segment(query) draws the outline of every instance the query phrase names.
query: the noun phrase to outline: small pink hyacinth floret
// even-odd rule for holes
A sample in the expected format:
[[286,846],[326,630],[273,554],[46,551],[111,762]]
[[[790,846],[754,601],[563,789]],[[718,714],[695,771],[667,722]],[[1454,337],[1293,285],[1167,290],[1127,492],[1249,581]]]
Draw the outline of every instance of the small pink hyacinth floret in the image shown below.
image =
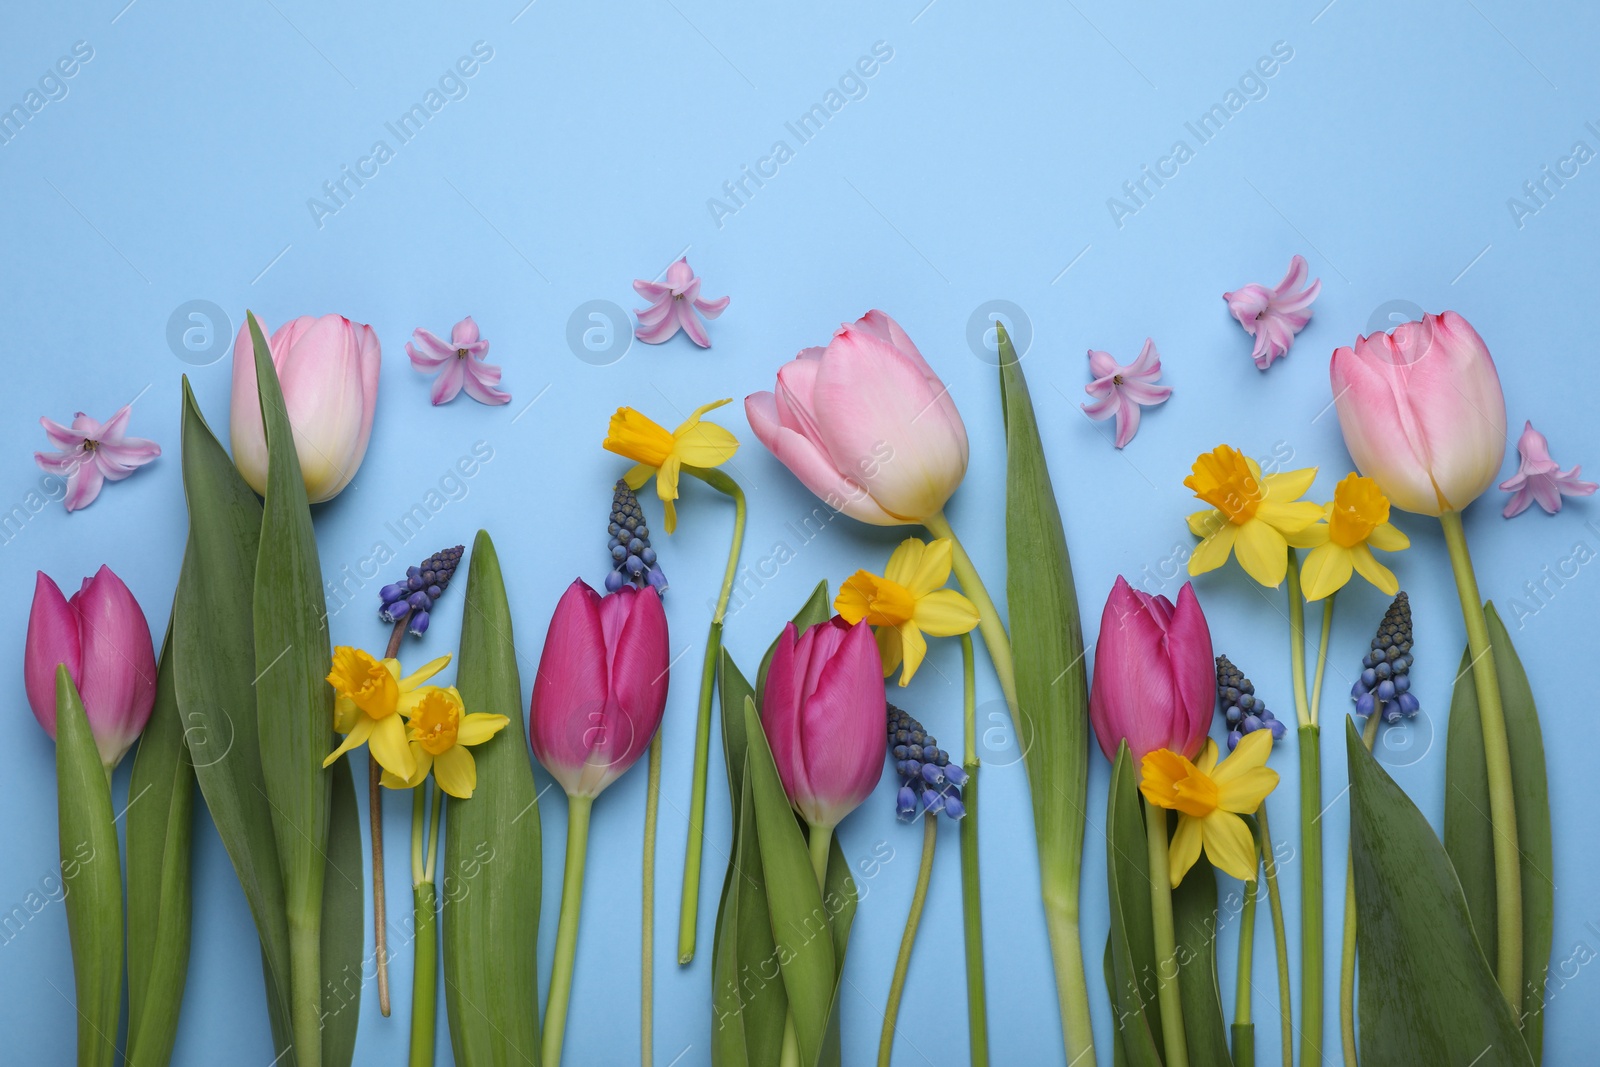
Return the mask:
[[35,461],[41,469],[67,480],[65,507],[70,512],[87,506],[96,498],[105,482],[124,479],[162,453],[154,441],[125,435],[131,412],[131,405],[124,405],[104,425],[82,412],[77,413],[69,428],[45,418],[39,420],[50,440],[60,451],[34,453]]
[[709,348],[711,343],[705,328],[696,314],[696,310],[708,319],[716,319],[727,307],[731,298],[727,296],[714,300],[699,297],[701,280],[696,276],[684,257],[673,263],[667,270],[665,283],[640,279],[633,282],[633,287],[639,295],[652,302],[650,306],[636,311],[639,322],[636,335],[641,342],[659,345],[674,336],[680,328],[700,347]]
[[1232,314],[1255,340],[1252,355],[1258,369],[1265,370],[1277,359],[1287,354],[1297,333],[1303,330],[1312,317],[1311,305],[1320,292],[1320,279],[1297,292],[1304,283],[1308,272],[1307,261],[1298,254],[1292,258],[1288,271],[1280,283],[1272,290],[1253,282],[1223,296]]
[[1517,474],[1499,485],[1500,489],[1514,494],[1502,513],[1507,518],[1514,517],[1528,508],[1536,500],[1549,515],[1561,510],[1563,496],[1585,496],[1595,494],[1597,483],[1580,480],[1581,467],[1577,465],[1563,472],[1550,455],[1547,438],[1527,421],[1518,442],[1520,465]]
[[486,405],[503,405],[511,400],[510,394],[498,388],[502,372],[500,366],[485,363],[489,342],[482,339],[476,322],[469,316],[454,325],[448,343],[422,327],[414,329],[413,342],[407,342],[406,350],[414,369],[424,373],[439,372],[431,392],[431,404],[440,405],[451,401],[464,389],[470,397]]
[[1159,354],[1152,340],[1147,338],[1138,358],[1130,365],[1120,365],[1108,352],[1092,350],[1087,353],[1094,380],[1084,390],[1096,400],[1093,404],[1080,405],[1090,418],[1099,421],[1114,417],[1116,426],[1115,447],[1121,449],[1133,439],[1139,427],[1141,406],[1161,404],[1171,396],[1171,389],[1157,384],[1162,372]]

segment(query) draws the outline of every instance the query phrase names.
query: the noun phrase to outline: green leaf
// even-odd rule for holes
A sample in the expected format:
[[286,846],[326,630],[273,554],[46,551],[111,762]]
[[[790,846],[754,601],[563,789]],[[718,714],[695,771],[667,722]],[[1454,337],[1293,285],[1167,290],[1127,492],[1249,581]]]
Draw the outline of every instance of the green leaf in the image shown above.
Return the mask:
[[749,772],[741,775],[740,832],[725,883],[713,951],[713,1000],[712,1063],[718,1067],[773,1064],[779,1062],[788,1004],[768,907],[757,832],[753,782]]
[[58,824],[63,886],[72,954],[77,1014],[77,1062],[80,1067],[110,1067],[116,1060],[122,978],[123,944],[122,879],[109,776],[103,765],[79,695],[64,664],[58,666],[56,678],[56,768],[58,779]]
[[1417,1064],[1472,1064],[1476,1067],[1528,1067],[1533,1063],[1473,930],[1457,874],[1427,820],[1364,747],[1352,721],[1346,721],[1351,800],[1351,844],[1358,912],[1359,1010],[1360,1057],[1363,1067],[1412,1067]]
[[830,841],[829,863],[825,877],[826,890],[823,896],[824,908],[831,920],[836,972],[823,1048],[818,1062],[820,1067],[840,1067],[842,1062],[841,1003],[845,957],[854,917],[859,901],[858,889],[851,874],[849,864],[835,835]]
[[1218,980],[1215,949],[1217,936],[1218,898],[1215,871],[1203,853],[1172,894],[1180,991],[1187,1047],[1192,1062],[1222,1065],[1231,1064],[1227,1024],[1224,1017]]
[[[1553,934],[1553,857],[1547,780],[1542,735],[1529,680],[1502,621],[1491,602],[1484,609],[1501,692],[1510,756],[1521,866],[1524,985],[1521,1012],[1524,1038],[1535,1063],[1541,1061],[1544,995]],[[1447,745],[1443,844],[1460,878],[1481,948],[1492,970],[1497,969],[1496,900],[1492,828],[1482,727],[1469,653],[1464,653],[1452,700]]]
[[[743,715],[725,715],[721,717],[724,755],[732,814],[732,837],[735,843],[739,838],[746,741]],[[745,699],[754,699],[757,694],[724,647],[720,652],[717,676],[719,707],[742,709]],[[729,872],[734,869],[734,860],[730,853]]]
[[[1128,1061],[1120,1026],[1112,1026],[1113,1067],[1126,1067]],[[1107,989],[1114,992],[1116,985],[1113,960],[1112,937],[1108,935],[1103,961],[1103,974]],[[1113,1000],[1113,1013],[1118,1009]]]
[[[196,778],[213,821],[232,862],[255,921],[262,948],[270,1016],[287,1020],[289,957],[283,886],[262,776],[254,683],[256,673],[252,613],[243,608],[252,601],[261,525],[261,505],[203,419],[186,377],[183,382],[182,467],[189,517],[189,533],[175,600],[171,651],[178,706]],[[287,1034],[276,1034],[275,1047],[281,1055],[288,1046]]]
[[541,825],[524,721],[525,716],[508,600],[497,552],[487,532],[478,531],[470,557],[456,683],[468,711],[504,715],[511,721],[495,737],[472,750],[477,764],[477,786],[471,799],[450,798],[440,887],[442,902],[442,944],[447,1010],[455,1061],[463,1067],[498,1067],[539,1063],[540,1049],[537,950],[542,888]]
[[783,788],[752,700],[747,699],[744,708],[748,746],[748,773],[752,787],[754,813],[773,936],[803,1064],[816,1064],[821,1056],[837,978],[833,931],[811,863],[806,841]]
[[140,738],[133,767],[126,816],[129,1012],[126,1062],[139,1067],[159,1067],[170,1062],[187,973],[191,930],[191,857],[195,780],[177,704],[172,649],[173,627],[169,624],[157,670],[156,695],[151,716]]
[[353,1061],[359,1018],[365,947],[364,855],[360,827],[360,813],[349,759],[338,760],[331,769],[332,785],[326,883],[323,897],[321,943],[322,975],[322,1061],[325,1067],[347,1067]]
[[1147,836],[1135,783],[1137,776],[1125,741],[1115,759],[1108,795],[1106,824],[1108,895],[1110,918],[1109,935],[1114,983],[1108,989],[1113,1005],[1113,1019],[1126,1063],[1134,1067],[1161,1067],[1160,1021],[1156,1003],[1156,949],[1151,916]]

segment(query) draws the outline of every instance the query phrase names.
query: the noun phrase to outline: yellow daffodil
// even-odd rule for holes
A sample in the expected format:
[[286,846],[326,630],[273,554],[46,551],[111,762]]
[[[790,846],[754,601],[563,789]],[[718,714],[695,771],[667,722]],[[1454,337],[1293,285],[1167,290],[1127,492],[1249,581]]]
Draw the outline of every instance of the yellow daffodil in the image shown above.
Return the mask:
[[603,448],[637,462],[624,476],[628,486],[636,491],[654,476],[658,495],[663,503],[665,532],[671,534],[676,526],[675,501],[679,495],[678,488],[680,470],[683,465],[701,468],[714,468],[732,458],[740,444],[732,433],[718,425],[699,421],[706,412],[730,403],[729,398],[701,405],[674,431],[670,432],[636,410],[628,407],[619,408],[611,419]]
[[368,744],[371,756],[387,771],[408,779],[415,771],[415,761],[408,746],[403,715],[416,706],[426,691],[421,684],[444,668],[450,661],[448,654],[430,662],[411,675],[402,676],[398,659],[377,660],[362,650],[342,645],[335,649],[327,681],[336,691],[334,728],[345,735],[343,742],[324,760],[323,767],[329,766],[340,756],[364,743]]
[[978,625],[979,615],[975,605],[958,591],[944,588],[952,572],[952,542],[945,537],[928,543],[910,537],[894,550],[881,577],[861,569],[843,584],[833,606],[851,624],[865,620],[874,627],[886,678],[904,662],[900,685],[907,685],[924,659],[927,647],[924,633],[939,637],[966,634]]
[[1244,735],[1231,755],[1219,765],[1217,744],[1208,739],[1195,763],[1166,748],[1151,752],[1142,759],[1140,791],[1151,805],[1179,812],[1177,828],[1169,845],[1170,886],[1176,888],[1203,850],[1215,866],[1244,882],[1256,879],[1257,852],[1251,831],[1240,815],[1254,812],[1279,782],[1278,773],[1264,766],[1274,743],[1271,730],[1256,730]]
[[482,744],[508,725],[510,719],[502,714],[466,713],[460,694],[455,687],[429,687],[407,713],[409,747],[414,760],[414,772],[406,778],[386,770],[381,783],[391,789],[416,788],[432,770],[438,787],[451,796],[466,799],[471,797],[476,785],[476,764],[467,747]]
[[1334,499],[1325,506],[1325,520],[1288,537],[1290,544],[1311,549],[1302,564],[1301,575],[1305,599],[1317,602],[1346,586],[1355,570],[1390,597],[1398,593],[1399,585],[1395,575],[1375,558],[1371,550],[1400,551],[1410,547],[1407,536],[1388,521],[1391,504],[1373,479],[1351,473],[1336,486]]
[[1222,445],[1198,457],[1183,484],[1214,509],[1196,512],[1187,517],[1191,533],[1202,539],[1189,560],[1189,574],[1196,575],[1219,568],[1234,553],[1247,574],[1264,586],[1277,587],[1287,574],[1288,535],[1297,534],[1323,517],[1323,509],[1315,503],[1298,499],[1310,486],[1317,472],[1314,467],[1263,476],[1259,465],[1230,446]]

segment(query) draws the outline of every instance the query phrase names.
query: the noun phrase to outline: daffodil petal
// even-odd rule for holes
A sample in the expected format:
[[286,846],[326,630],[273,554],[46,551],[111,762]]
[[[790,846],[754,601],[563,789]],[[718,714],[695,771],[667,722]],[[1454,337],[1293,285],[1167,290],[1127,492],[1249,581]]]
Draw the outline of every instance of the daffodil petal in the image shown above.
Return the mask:
[[903,687],[909,683],[924,659],[927,648],[926,641],[915,623],[906,623],[897,628],[901,645],[904,664],[899,684]]
[[656,472],[656,468],[643,463],[638,463],[627,471],[623,478],[631,489],[637,490],[643,487]]
[[1273,502],[1285,502],[1297,500],[1309,490],[1318,472],[1318,467],[1310,467],[1267,475],[1261,478],[1264,501]]
[[953,589],[936,589],[917,598],[913,621],[923,633],[936,637],[948,637],[968,633],[979,624],[979,615],[975,605],[965,596]]
[[1258,517],[1239,526],[1234,548],[1238,561],[1247,574],[1262,585],[1275,588],[1281,584],[1286,574],[1288,547],[1283,535],[1275,527]]
[[903,657],[901,638],[897,628],[885,626],[876,628],[875,634],[885,677],[890,676],[901,664]]
[[1282,502],[1264,501],[1256,510],[1255,517],[1271,525],[1284,533],[1292,533],[1300,531],[1322,520],[1326,514],[1322,506],[1310,501]]
[[[1245,770],[1226,783],[1218,782],[1218,807],[1223,810],[1243,814],[1253,813],[1280,782],[1278,773],[1270,768],[1257,767]],[[1267,733],[1271,731],[1251,731]]]
[[928,548],[926,543],[915,537],[911,537],[904,540],[895,548],[885,566],[884,579],[912,590],[912,579],[919,571]]
[[1257,870],[1257,853],[1254,840],[1246,824],[1238,815],[1218,809],[1203,818],[1201,828],[1204,850],[1213,864],[1228,874],[1243,881],[1254,881]]
[[1272,750],[1273,740],[1270,730],[1256,730],[1244,735],[1229,757],[1207,774],[1220,788],[1250,770],[1264,767]]
[[433,763],[433,756],[419,745],[411,745],[412,751],[415,761],[415,771],[409,778],[403,778],[385,769],[381,776],[381,784],[386,788],[397,790],[417,788],[427,777]]
[[466,799],[471,797],[476,785],[476,770],[474,758],[465,747],[458,745],[448,749],[434,758],[433,770],[436,784],[448,794],[454,797]]
[[1215,570],[1225,564],[1233,551],[1238,534],[1239,528],[1230,523],[1224,523],[1196,546],[1189,560],[1188,571],[1191,576]]
[[1391,523],[1386,522],[1380,524],[1371,531],[1367,538],[1367,542],[1371,547],[1390,552],[1404,550],[1410,546],[1410,541],[1406,534]]
[[[1192,816],[1179,814],[1177,826],[1169,845],[1169,874],[1171,887],[1175,888],[1181,883],[1182,879],[1193,866],[1201,853],[1203,840],[1202,821]],[[1146,816],[1162,817],[1152,812]]]
[[484,743],[509,724],[509,718],[503,715],[484,713],[472,713],[463,717],[459,723],[456,744],[471,746]]
[[1355,568],[1363,577],[1386,595],[1393,596],[1399,592],[1397,577],[1385,566],[1377,561],[1367,544],[1358,544],[1348,551]]
[[739,447],[739,440],[724,427],[711,423],[696,423],[691,427],[682,429],[675,435],[673,455],[683,463],[700,468],[712,468],[724,463],[736,453]]
[[376,725],[378,721],[363,715],[346,735],[340,745],[326,757],[322,764],[324,768],[331,766],[339,757],[365,743]]
[[1210,509],[1193,512],[1187,518],[1187,525],[1194,536],[1204,539],[1209,537],[1228,523],[1225,515],[1220,509]]
[[708,412],[722,407],[732,402],[732,398],[723,398],[702,404],[693,411],[683,425],[679,426],[680,431],[698,422]]
[[355,726],[363,716],[360,710],[349,696],[343,693],[338,693],[335,698],[334,715],[334,728],[337,733],[348,734]]
[[1218,745],[1208,737],[1195,761],[1195,769],[1201,774],[1208,777],[1212,777],[1218,761],[1219,755]]
[[423,665],[411,674],[400,679],[398,684],[402,693],[416,689],[422,683],[442,671],[451,662],[451,655],[447,653]]
[[1320,545],[1328,543],[1330,536],[1330,529],[1327,523],[1320,521],[1297,531],[1284,531],[1286,541],[1291,547],[1300,548],[1314,548]]
[[1352,550],[1328,541],[1309,552],[1301,565],[1301,577],[1305,600],[1314,602],[1327,597],[1345,586],[1352,576]]
[[952,570],[953,549],[952,542],[945,537],[932,541],[925,549],[916,571],[903,582],[912,593],[919,598],[942,588],[949,581]]
[[368,739],[369,754],[385,769],[405,779],[410,779],[415,772],[415,760],[411,753],[403,720],[397,715],[376,721]]

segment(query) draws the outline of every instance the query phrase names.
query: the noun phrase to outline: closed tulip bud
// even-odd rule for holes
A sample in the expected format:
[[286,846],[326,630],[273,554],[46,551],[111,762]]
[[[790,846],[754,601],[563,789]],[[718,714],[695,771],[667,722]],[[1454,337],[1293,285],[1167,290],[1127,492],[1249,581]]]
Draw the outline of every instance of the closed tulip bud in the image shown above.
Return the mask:
[[661,722],[668,691],[669,657],[667,621],[656,589],[627,586],[604,597],[578,579],[564,593],[551,620],[532,695],[529,739],[535,756],[569,795],[593,798],[624,773],[647,748]]
[[104,766],[114,769],[148,722],[155,698],[156,666],[151,634],[144,613],[126,586],[108,567],[103,566],[69,600],[43,571],[38,573],[26,640],[24,670],[27,697],[37,721],[53,739],[56,733],[56,678],[58,665],[64,665],[78,691]]
[[1148,753],[1164,748],[1194,759],[1206,739],[1216,697],[1213,654],[1209,628],[1190,583],[1181,588],[1176,606],[1165,597],[1135,590],[1119,575],[1103,610],[1090,697],[1090,719],[1106,759],[1114,761],[1120,741],[1126,740],[1136,765]]
[[1334,352],[1330,368],[1332,390],[1347,448],[1361,473],[1373,479],[1393,504],[1409,512],[1434,516],[1463,509],[1495,481],[1505,452],[1506,412],[1500,383],[1489,350],[1471,325],[1454,311],[1399,325],[1392,333],[1376,333]]
[[898,324],[884,312],[873,310],[852,325],[842,325],[826,348],[808,348],[779,370],[775,391],[752,394],[746,400],[746,416],[759,439],[805,486],[833,508],[866,523],[888,526],[919,523],[939,514],[964,477],[968,460],[968,441],[962,420],[946,387]]
[[869,623],[850,624],[838,616],[799,633],[791,622],[779,639],[767,675],[761,718],[779,776],[792,805],[812,827],[830,830],[867,798],[882,774],[884,733],[887,712],[880,655]]
[[[370,327],[332,314],[316,318],[303,315],[272,332],[268,343],[280,383],[309,500],[314,504],[332,499],[352,480],[367,451],[376,403],[381,353],[378,337]],[[267,480],[268,456],[258,396],[253,346],[248,319],[237,335],[234,351],[230,432],[234,461],[244,479],[256,492],[264,494]]]

